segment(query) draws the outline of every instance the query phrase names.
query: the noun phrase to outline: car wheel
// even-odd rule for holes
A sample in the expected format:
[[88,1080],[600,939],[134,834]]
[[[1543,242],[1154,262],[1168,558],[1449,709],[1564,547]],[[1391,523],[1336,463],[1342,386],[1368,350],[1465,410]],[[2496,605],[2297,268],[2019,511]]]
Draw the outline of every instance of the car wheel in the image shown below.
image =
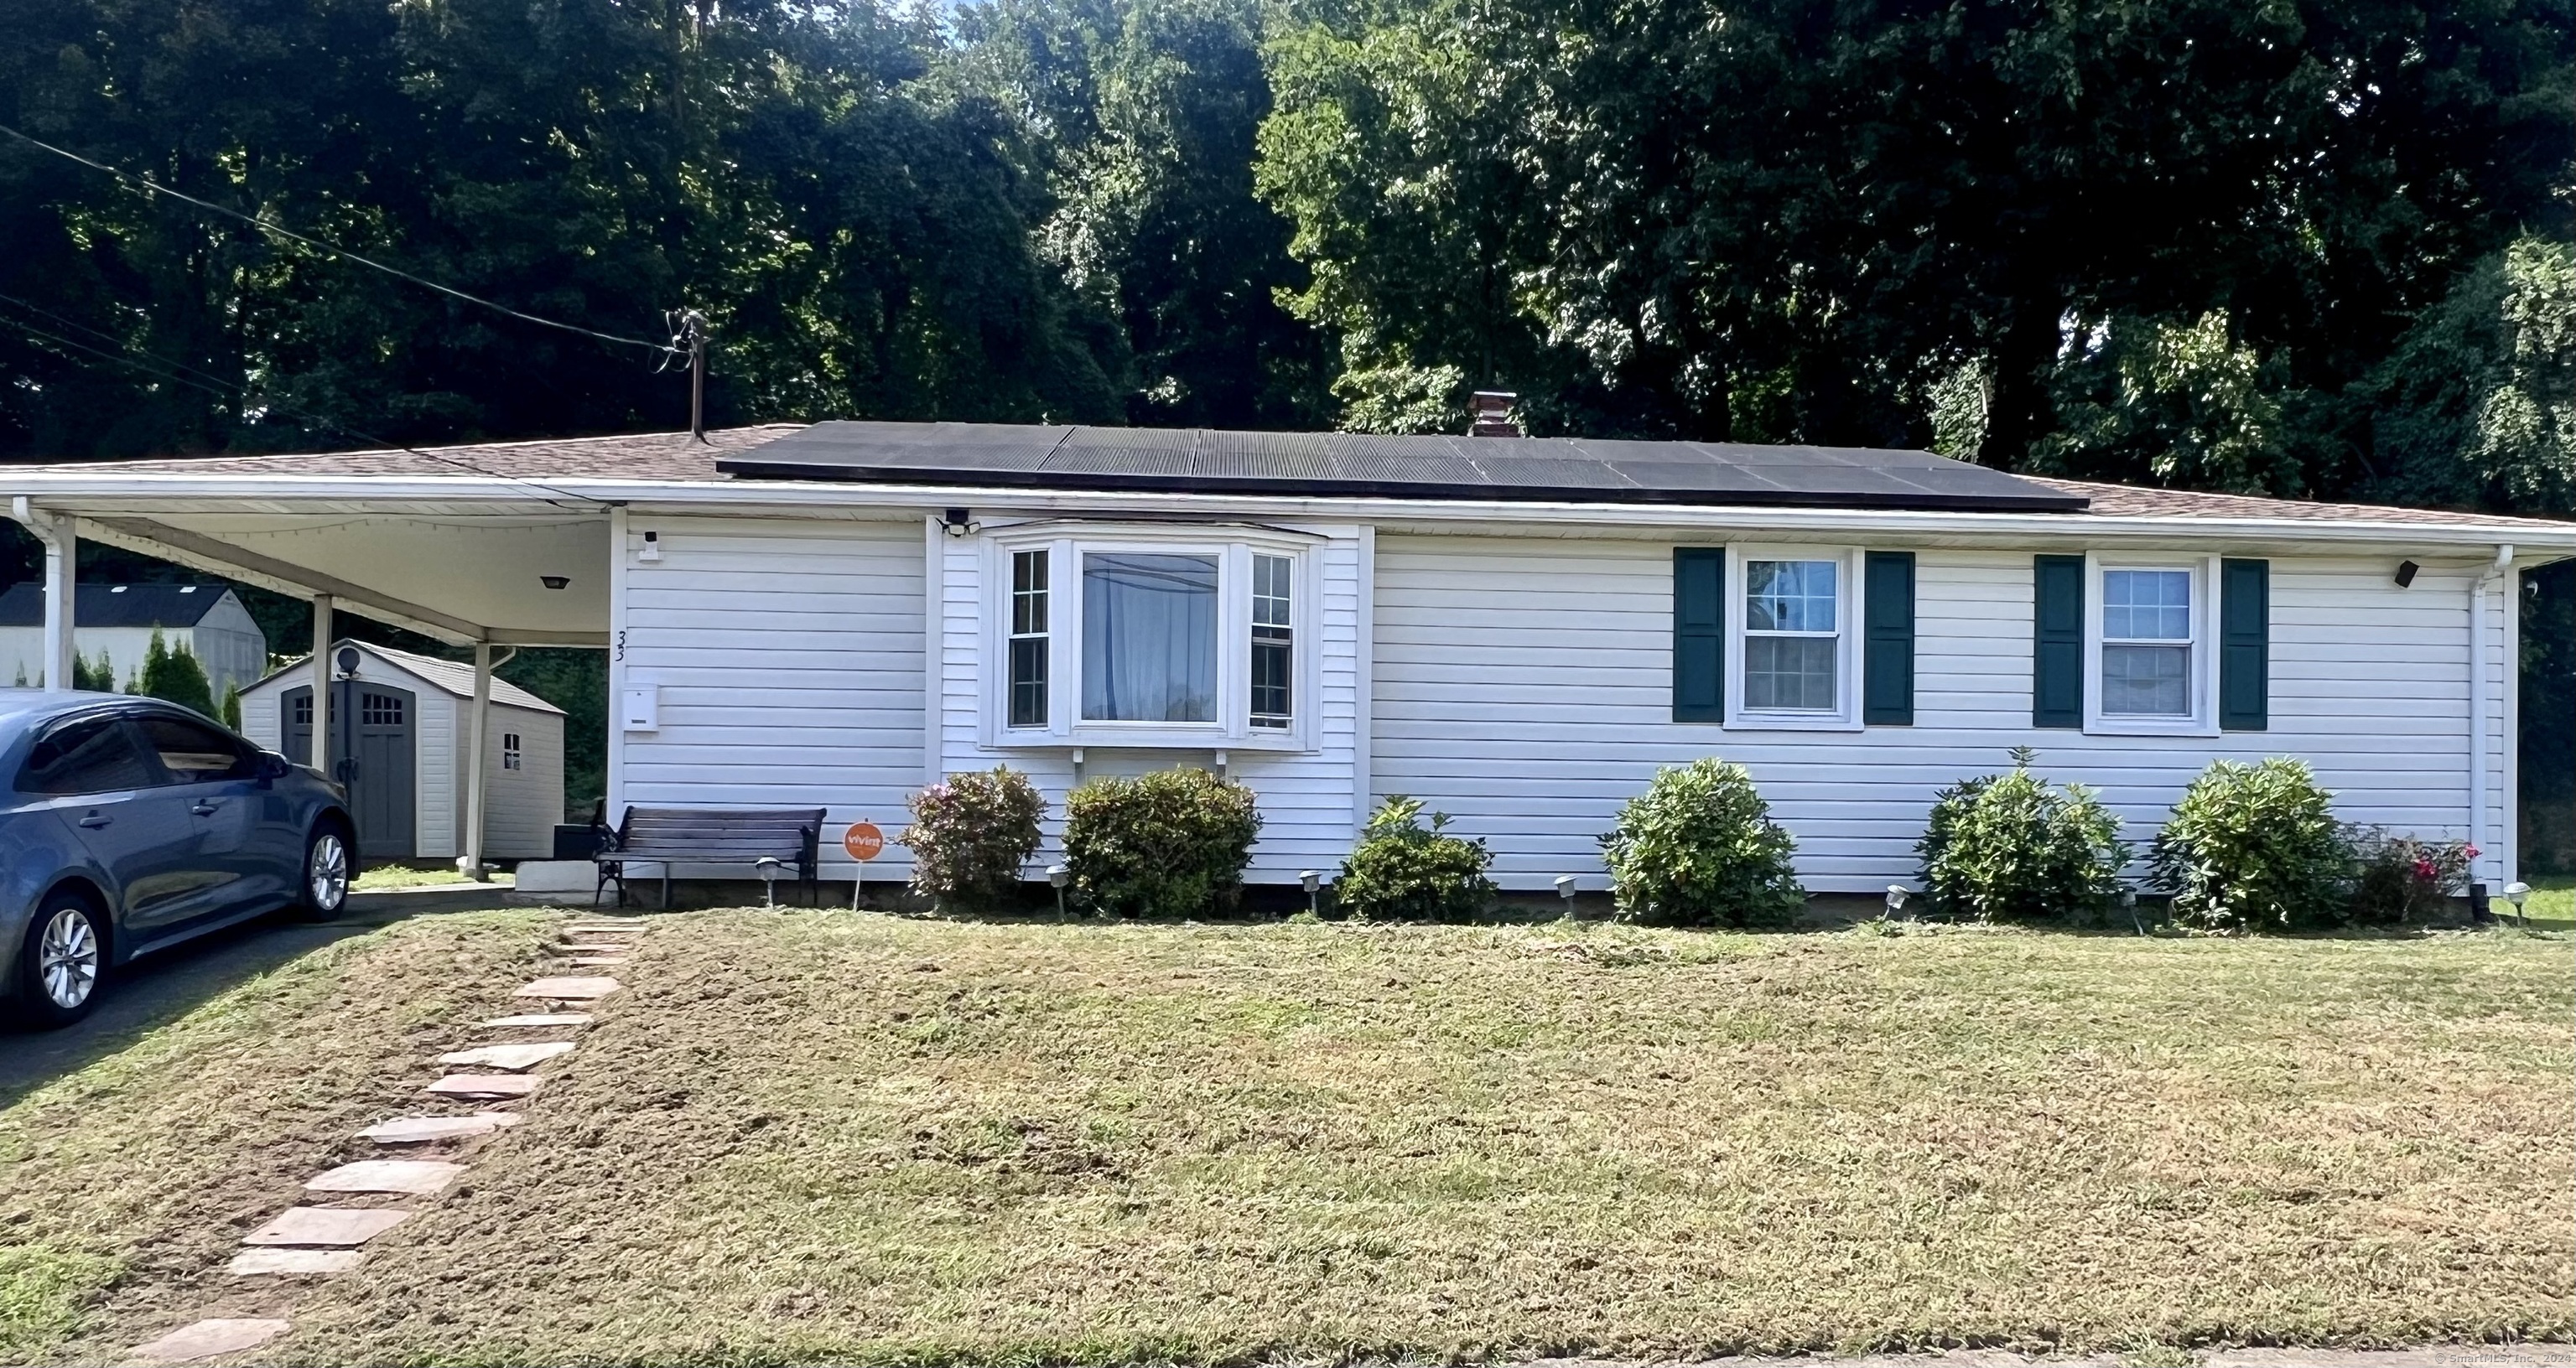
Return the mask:
[[324,921],[335,917],[344,909],[352,879],[351,851],[339,826],[327,821],[318,825],[308,839],[298,906],[305,918]]
[[45,1030],[69,1025],[87,1015],[97,998],[106,963],[106,944],[100,914],[84,899],[72,893],[58,893],[44,900],[30,926],[19,962],[20,1011],[36,1026]]

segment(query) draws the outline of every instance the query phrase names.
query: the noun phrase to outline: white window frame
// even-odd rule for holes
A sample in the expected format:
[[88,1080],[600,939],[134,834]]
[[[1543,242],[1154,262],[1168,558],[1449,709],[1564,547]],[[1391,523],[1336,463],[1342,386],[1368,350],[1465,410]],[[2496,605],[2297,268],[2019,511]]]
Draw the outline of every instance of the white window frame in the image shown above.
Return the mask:
[[[1861,629],[1866,591],[1859,547],[1731,543],[1726,549],[1724,728],[1741,730],[1862,731],[1860,704]],[[1837,565],[1836,642],[1836,706],[1828,710],[1756,710],[1746,706],[1745,642],[1749,620],[1749,561],[1830,561]]]
[[511,771],[523,770],[524,765],[524,749],[521,732],[504,732],[501,737],[501,769]]
[[[983,535],[984,637],[981,744],[993,750],[1065,748],[1280,751],[1311,751],[1316,733],[1321,537],[1274,528],[1222,525],[1051,522],[989,531]],[[1206,723],[1096,721],[1080,717],[1084,634],[1082,557],[1102,553],[1213,555],[1219,567],[1217,719]],[[1250,723],[1252,556],[1282,556],[1292,560],[1290,726],[1257,728]],[[1044,726],[1010,726],[1008,657],[1013,555],[1039,549],[1049,551],[1048,716]]]
[[[2219,736],[2215,707],[2219,671],[2217,587],[2219,556],[2141,552],[2110,555],[2087,554],[2085,571],[2084,732],[2097,734]],[[2106,570],[2148,570],[2189,572],[2192,592],[2190,663],[2186,676],[2190,695],[2190,713],[2171,717],[2104,713],[2102,661]]]

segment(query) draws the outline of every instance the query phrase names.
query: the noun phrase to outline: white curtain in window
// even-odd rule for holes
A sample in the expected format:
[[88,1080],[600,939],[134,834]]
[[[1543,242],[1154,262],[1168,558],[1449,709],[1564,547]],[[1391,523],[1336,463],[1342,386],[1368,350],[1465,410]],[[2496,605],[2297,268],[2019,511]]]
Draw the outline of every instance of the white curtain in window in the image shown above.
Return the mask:
[[1205,723],[1215,721],[1217,620],[1219,571],[1215,556],[1093,552],[1083,558],[1083,718],[1089,721],[1178,722]]

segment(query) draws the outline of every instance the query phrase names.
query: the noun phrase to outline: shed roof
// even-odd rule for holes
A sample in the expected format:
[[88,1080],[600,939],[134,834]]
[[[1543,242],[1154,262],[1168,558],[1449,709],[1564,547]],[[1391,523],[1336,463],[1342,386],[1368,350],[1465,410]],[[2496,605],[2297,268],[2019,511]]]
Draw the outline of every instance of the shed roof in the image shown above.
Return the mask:
[[[78,584],[75,588],[73,620],[78,627],[188,628],[198,625],[231,590],[224,584],[147,583],[127,585]],[[43,587],[37,582],[23,582],[0,592],[0,626],[35,626],[43,623]]]
[[[334,651],[345,645],[380,657],[454,698],[470,701],[473,695],[474,668],[470,662],[454,661],[345,638],[334,644]],[[563,709],[496,675],[492,681],[492,703],[563,716]],[[283,679],[289,689],[302,681],[297,677],[307,669],[309,655],[275,670],[250,687],[255,689]]]

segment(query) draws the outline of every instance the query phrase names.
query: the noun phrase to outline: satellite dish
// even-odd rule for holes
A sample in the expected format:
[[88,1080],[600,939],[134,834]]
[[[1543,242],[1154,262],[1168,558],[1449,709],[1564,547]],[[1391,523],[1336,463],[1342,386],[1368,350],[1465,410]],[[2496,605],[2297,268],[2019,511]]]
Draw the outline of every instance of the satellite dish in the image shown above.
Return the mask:
[[338,670],[345,676],[354,676],[358,669],[361,661],[360,651],[353,647],[341,647],[335,658]]

